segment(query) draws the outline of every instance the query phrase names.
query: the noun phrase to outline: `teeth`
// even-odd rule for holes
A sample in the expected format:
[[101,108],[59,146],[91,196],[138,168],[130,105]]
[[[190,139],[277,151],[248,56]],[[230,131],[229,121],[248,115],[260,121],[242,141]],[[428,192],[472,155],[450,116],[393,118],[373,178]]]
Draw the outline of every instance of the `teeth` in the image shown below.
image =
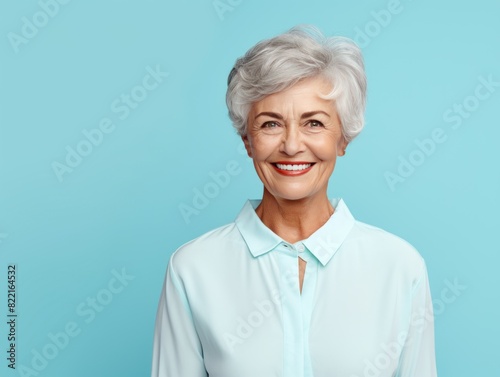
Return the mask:
[[303,170],[308,168],[313,164],[301,164],[297,165],[283,164],[276,164],[278,168],[283,170],[294,171]]

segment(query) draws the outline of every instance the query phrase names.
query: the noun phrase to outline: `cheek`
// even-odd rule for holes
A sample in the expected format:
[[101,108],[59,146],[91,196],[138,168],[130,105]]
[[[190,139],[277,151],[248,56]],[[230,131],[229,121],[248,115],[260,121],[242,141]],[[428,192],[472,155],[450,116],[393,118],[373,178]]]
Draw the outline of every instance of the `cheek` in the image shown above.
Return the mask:
[[270,140],[263,138],[255,138],[253,141],[252,145],[252,149],[253,155],[254,160],[259,161],[267,159],[268,157],[272,155],[276,148],[274,146],[272,142],[272,140]]
[[315,152],[316,156],[317,157],[321,160],[325,161],[331,161],[336,159],[338,147],[335,141],[328,138],[316,144],[315,149],[313,149],[317,152]]

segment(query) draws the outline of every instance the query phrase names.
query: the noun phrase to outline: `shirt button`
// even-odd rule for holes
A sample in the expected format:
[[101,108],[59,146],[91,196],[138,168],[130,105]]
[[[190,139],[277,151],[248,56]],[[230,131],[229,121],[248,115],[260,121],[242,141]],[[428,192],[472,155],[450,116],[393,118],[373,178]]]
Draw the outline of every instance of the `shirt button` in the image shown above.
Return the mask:
[[303,252],[305,249],[304,245],[302,243],[298,245],[297,244],[297,248],[298,252]]

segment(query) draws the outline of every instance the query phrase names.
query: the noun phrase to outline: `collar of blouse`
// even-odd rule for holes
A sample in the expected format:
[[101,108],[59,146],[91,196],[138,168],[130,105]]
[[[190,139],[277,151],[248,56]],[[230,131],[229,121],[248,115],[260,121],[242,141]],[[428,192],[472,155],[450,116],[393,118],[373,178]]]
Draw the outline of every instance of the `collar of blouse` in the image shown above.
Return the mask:
[[[327,222],[306,239],[293,244],[296,245],[303,244],[317,259],[324,266],[329,262],[338,250],[348,235],[354,224],[355,220],[342,198],[335,198],[330,201],[335,210],[333,214]],[[235,220],[236,225],[247,245],[251,254],[256,258],[271,251],[281,244],[289,244],[268,228],[260,219],[255,212],[255,208],[259,205],[260,200],[248,200]]]

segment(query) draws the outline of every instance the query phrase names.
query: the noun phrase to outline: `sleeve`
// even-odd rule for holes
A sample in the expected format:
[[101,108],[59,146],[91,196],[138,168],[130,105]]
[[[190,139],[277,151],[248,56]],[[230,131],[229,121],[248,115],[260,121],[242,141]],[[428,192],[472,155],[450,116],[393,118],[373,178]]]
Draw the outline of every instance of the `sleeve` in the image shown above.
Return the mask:
[[202,346],[194,325],[191,312],[187,298],[181,283],[173,267],[171,258],[168,265],[157,312],[154,335],[151,377],[209,377],[204,365]]
[[411,315],[409,327],[397,370],[396,377],[437,377],[435,354],[434,323],[433,307],[426,266],[423,261],[422,274],[412,290],[411,311]]

